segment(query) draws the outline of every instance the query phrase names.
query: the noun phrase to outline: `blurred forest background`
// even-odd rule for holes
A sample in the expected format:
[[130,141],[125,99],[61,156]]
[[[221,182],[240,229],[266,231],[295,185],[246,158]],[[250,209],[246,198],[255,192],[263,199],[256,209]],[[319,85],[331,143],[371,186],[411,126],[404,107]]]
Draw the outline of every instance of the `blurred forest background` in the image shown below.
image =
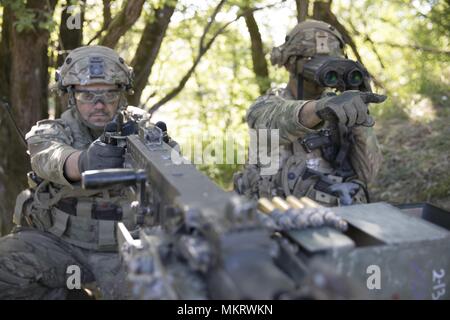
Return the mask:
[[[429,202],[450,210],[450,89],[450,0],[392,0],[335,0],[331,1],[295,0],[204,0],[1,0],[0,13],[1,39],[0,44],[0,97],[9,103],[20,128],[25,133],[40,119],[59,116],[65,107],[60,98],[48,89],[54,82],[54,72],[70,50],[81,45],[100,44],[114,48],[135,69],[135,95],[129,98],[130,104],[142,106],[153,113],[154,119],[166,121],[171,136],[181,142],[200,133],[220,139],[230,132],[240,137],[243,146],[248,138],[244,117],[246,110],[255,99],[269,88],[283,86],[288,77],[287,71],[270,66],[269,56],[272,46],[283,44],[285,35],[298,21],[313,18],[326,21],[335,26],[344,36],[349,57],[361,61],[373,76],[375,91],[387,94],[389,98],[384,104],[371,107],[371,112],[377,117],[376,130],[385,158],[383,168],[372,188],[372,199],[394,203]],[[4,233],[9,230],[16,195],[26,186],[26,174],[30,169],[25,147],[21,144],[3,107],[0,113],[0,230]],[[240,165],[198,165],[208,175],[226,189],[231,189],[232,173],[240,169]]]

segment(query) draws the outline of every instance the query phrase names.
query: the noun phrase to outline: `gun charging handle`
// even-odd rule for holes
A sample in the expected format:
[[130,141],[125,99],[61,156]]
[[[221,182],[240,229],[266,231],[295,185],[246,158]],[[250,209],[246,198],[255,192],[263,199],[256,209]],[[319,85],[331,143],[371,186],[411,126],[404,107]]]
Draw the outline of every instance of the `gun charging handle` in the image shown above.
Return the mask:
[[139,203],[135,203],[133,207],[137,207],[137,213],[136,220],[137,224],[142,225],[144,221],[144,216],[149,212],[147,200],[145,191],[147,178],[146,170],[138,170],[123,168],[118,168],[116,169],[89,170],[82,173],[81,183],[83,189],[98,189],[111,187],[118,184],[126,186],[137,185],[139,196]]
[[169,137],[167,133],[167,126],[165,122],[159,121],[154,125],[157,127],[161,129],[163,136],[163,140],[165,143],[169,143]]
[[121,134],[123,123],[123,118],[121,114],[116,114],[110,122],[105,125],[104,131],[100,139],[103,143],[107,144],[116,145],[118,144],[118,140],[121,139]]

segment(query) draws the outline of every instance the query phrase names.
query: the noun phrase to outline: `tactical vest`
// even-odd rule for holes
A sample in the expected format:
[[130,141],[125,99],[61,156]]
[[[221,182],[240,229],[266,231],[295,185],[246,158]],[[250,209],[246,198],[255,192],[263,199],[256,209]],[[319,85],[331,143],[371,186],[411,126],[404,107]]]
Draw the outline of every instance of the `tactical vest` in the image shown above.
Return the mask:
[[[261,164],[247,164],[244,170],[234,176],[234,185],[237,192],[252,198],[266,197],[271,198],[275,196],[285,197],[292,195],[299,197],[305,196],[315,200],[325,206],[336,206],[340,205],[340,201],[338,197],[327,190],[330,184],[350,181],[359,185],[359,189],[352,197],[353,203],[365,203],[368,201],[366,191],[366,185],[358,179],[356,175],[348,176],[344,175],[338,170],[334,169],[331,163],[324,157],[323,149],[319,148],[309,149],[306,142],[310,135],[306,135],[305,139],[299,139],[292,143],[285,145],[280,145],[280,163],[278,173],[271,175],[261,175]],[[279,94],[288,99],[294,98],[286,95],[288,90],[278,90],[275,94]]]
[[[87,249],[102,251],[117,251],[116,229],[118,221],[122,221],[130,230],[135,228],[134,213],[130,206],[131,190],[127,189],[115,188],[100,190],[84,190],[75,184],[71,186],[63,186],[44,180],[37,184],[29,180],[30,188],[21,192],[17,198],[14,216],[14,223],[19,225],[26,221],[28,225],[43,231],[52,233],[69,243]],[[60,121],[71,134],[72,140],[71,146],[81,150],[86,149],[94,139],[87,128],[82,125],[74,116],[72,112],[68,110],[62,114]]]

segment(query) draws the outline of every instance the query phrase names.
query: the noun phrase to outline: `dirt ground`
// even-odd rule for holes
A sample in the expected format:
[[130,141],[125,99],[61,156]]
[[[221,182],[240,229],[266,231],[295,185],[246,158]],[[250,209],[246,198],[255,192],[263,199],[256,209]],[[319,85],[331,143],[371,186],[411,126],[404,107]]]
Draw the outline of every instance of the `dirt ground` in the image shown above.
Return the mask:
[[395,118],[391,120],[380,120],[375,128],[384,157],[384,162],[376,181],[371,188],[372,201],[386,201],[394,204],[407,203],[428,202],[442,208],[450,211],[450,112],[446,110],[441,112],[431,121],[417,121]]

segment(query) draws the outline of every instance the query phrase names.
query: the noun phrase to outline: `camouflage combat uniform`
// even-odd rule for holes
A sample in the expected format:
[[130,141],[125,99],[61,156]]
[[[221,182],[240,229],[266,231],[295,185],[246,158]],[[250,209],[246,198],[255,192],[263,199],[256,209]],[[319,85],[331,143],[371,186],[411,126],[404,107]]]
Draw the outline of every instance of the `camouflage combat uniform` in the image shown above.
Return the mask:
[[[280,161],[278,173],[271,175],[261,175],[262,164],[247,164],[243,171],[234,176],[235,190],[252,198],[294,195],[298,197],[307,196],[327,206],[338,205],[338,197],[313,189],[318,180],[317,175],[304,179],[304,173],[307,168],[320,172],[337,182],[341,182],[342,178],[333,175],[334,171],[330,163],[322,157],[321,150],[317,149],[310,152],[306,151],[300,142],[310,133],[316,133],[327,124],[311,129],[304,126],[298,121],[298,116],[301,109],[307,101],[295,100],[287,89],[273,90],[257,99],[247,112],[246,119],[250,129],[279,129],[280,148],[279,146]],[[353,178],[346,180],[356,182],[363,187],[353,198],[354,203],[368,202],[363,188],[372,181],[380,167],[382,158],[377,140],[372,128],[359,126],[353,128],[354,142],[351,146],[349,157],[355,173]]]
[[[74,85],[102,84],[115,84],[122,93],[131,89],[132,71],[112,49],[100,46],[87,46],[75,49],[66,58],[58,73],[58,89],[64,94],[69,94],[69,109],[62,114],[60,119],[39,121],[26,136],[31,162],[31,166],[37,178],[29,179],[30,188],[23,191],[17,198],[13,221],[18,227],[10,234],[0,239],[0,299],[65,299],[68,293],[67,281],[72,274],[68,267],[74,265],[80,267],[82,284],[95,282],[102,298],[110,299],[125,298],[129,296],[125,283],[125,277],[119,255],[116,234],[117,222],[122,221],[131,231],[135,227],[133,214],[127,196],[128,189],[113,188],[101,190],[82,190],[79,182],[71,183],[64,174],[64,165],[69,156],[75,152],[85,150],[98,138],[103,128],[93,127],[82,118],[77,108],[73,92]],[[121,110],[126,106],[126,100],[122,95],[117,107]]]
[[[86,149],[99,135],[85,126],[77,118],[77,113],[71,108],[62,114],[61,119],[39,121],[26,136],[29,148],[32,168],[43,181],[33,190],[28,189],[21,194],[14,216],[15,223],[19,224],[24,217],[34,228],[20,228],[15,232],[0,239],[0,298],[64,298],[67,293],[66,282],[67,277],[66,270],[69,265],[76,265],[80,267],[84,282],[96,281],[105,298],[124,298],[125,294],[123,286],[124,276],[120,263],[115,232],[117,220],[122,220],[129,228],[133,228],[133,218],[129,205],[125,200],[124,190],[83,191],[78,184],[71,184],[63,174],[63,166],[69,155],[77,151]],[[107,220],[92,218],[93,211],[99,216],[103,214]]]
[[[267,140],[266,147],[257,130],[258,143],[256,149],[249,152],[258,153],[257,160],[247,164],[242,172],[234,175],[234,187],[237,192],[252,198],[295,195],[297,197],[307,196],[326,206],[340,205],[340,199],[333,193],[327,191],[329,185],[347,182],[355,188],[360,188],[349,200],[355,203],[368,202],[367,184],[371,182],[379,169],[382,158],[376,137],[371,127],[357,126],[345,130],[352,131],[353,141],[343,139],[341,145],[347,145],[344,153],[335,139],[343,130],[335,130],[340,124],[322,120],[313,130],[304,126],[299,120],[300,111],[309,100],[297,100],[288,88],[272,90],[260,97],[252,104],[247,113],[246,119],[250,129],[265,129],[269,132],[265,135],[270,138],[272,130],[278,130],[279,138],[279,149],[271,150],[272,144]],[[286,35],[284,44],[273,48],[271,54],[271,64],[286,68],[297,87],[299,83],[298,75],[303,73],[302,68],[308,60],[318,56],[324,56],[344,58],[344,41],[340,33],[329,24],[315,20],[307,20],[298,24]],[[334,140],[331,148],[340,152],[324,154],[322,148],[308,149],[305,138],[316,136],[327,132],[331,133]],[[267,153],[265,158],[279,159],[278,172],[267,174],[267,165],[262,163],[259,153]],[[337,165],[336,154],[343,155],[345,167]],[[319,86],[323,92],[319,98],[330,96],[325,87]],[[302,90],[311,97],[318,97],[319,89],[315,93]],[[364,86],[370,91],[369,78],[364,77]]]

